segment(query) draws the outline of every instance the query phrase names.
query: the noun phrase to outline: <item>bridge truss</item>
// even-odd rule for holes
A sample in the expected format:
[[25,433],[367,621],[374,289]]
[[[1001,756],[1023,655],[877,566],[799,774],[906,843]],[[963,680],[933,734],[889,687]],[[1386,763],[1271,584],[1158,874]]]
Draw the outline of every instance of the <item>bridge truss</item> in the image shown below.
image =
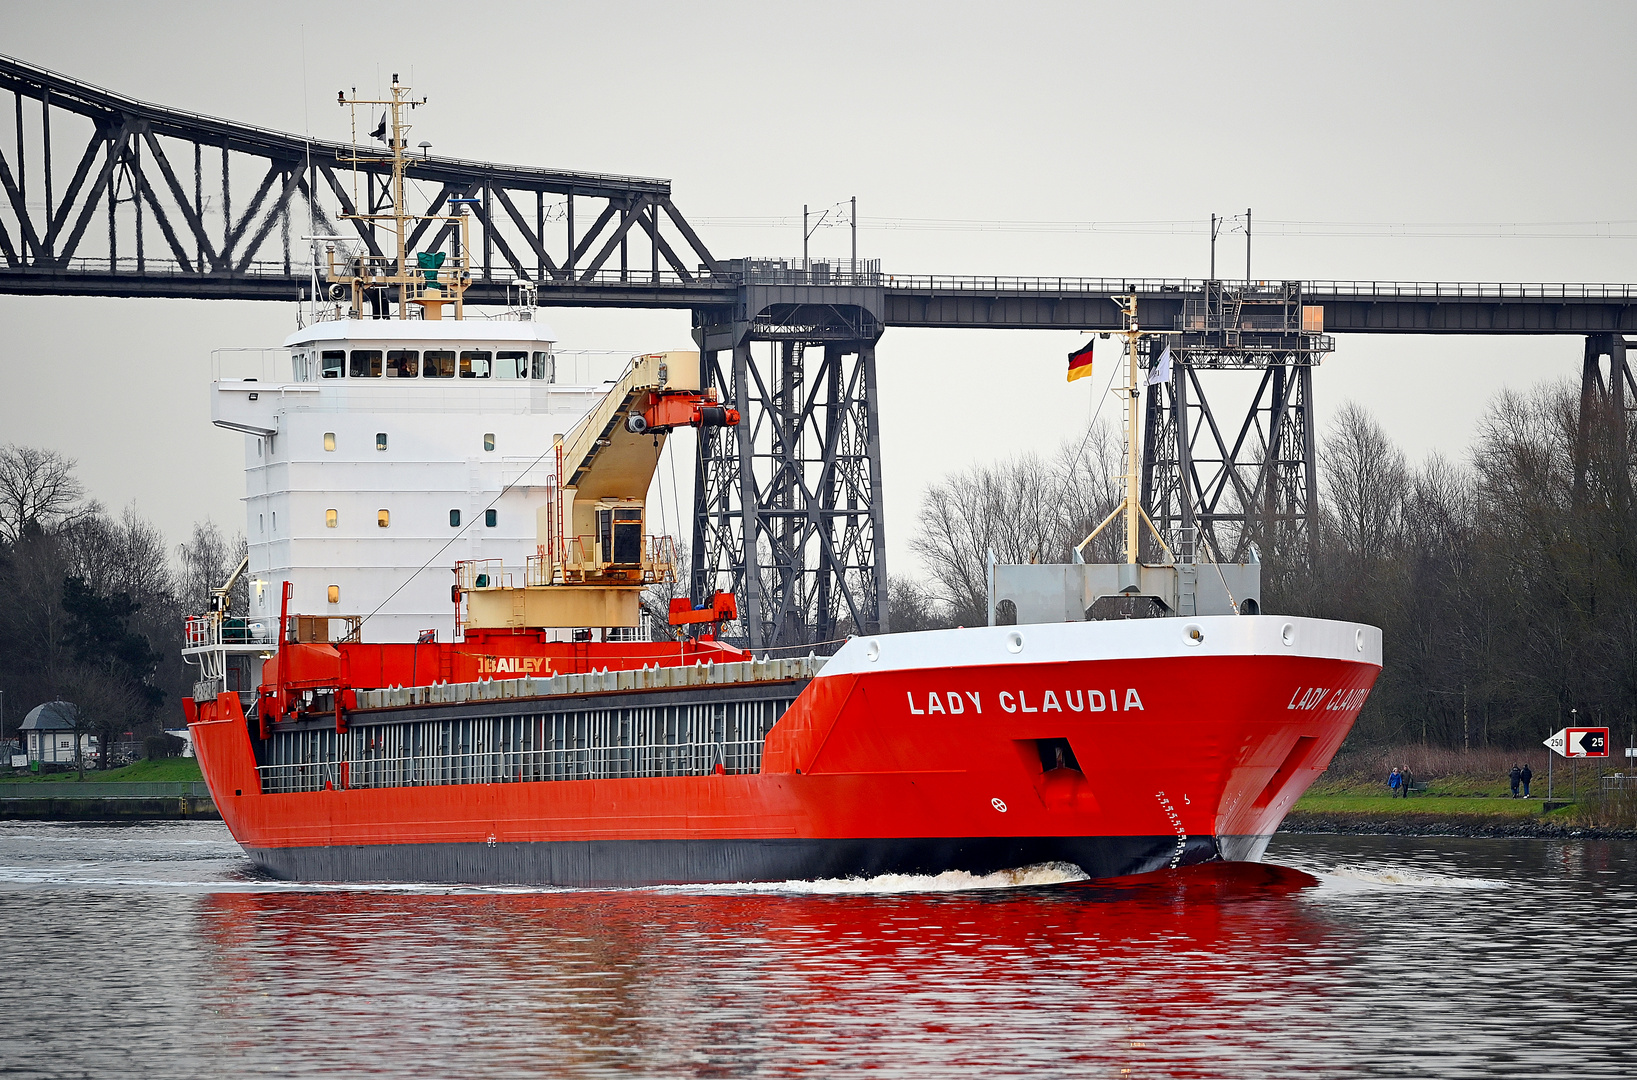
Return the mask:
[[[410,167],[416,215],[456,205],[471,215],[472,304],[511,302],[514,279],[534,284],[540,305],[690,309],[708,380],[741,410],[741,427],[700,437],[690,586],[696,599],[725,584],[737,592],[748,638],[760,649],[888,629],[879,414],[875,389],[876,342],[886,326],[1111,330],[1124,325],[1114,296],[1138,294],[1143,326],[1174,328],[1172,379],[1146,395],[1141,498],[1176,551],[1204,541],[1219,558],[1244,558],[1253,542],[1265,552],[1301,559],[1310,550],[1317,495],[1312,368],[1331,347],[1327,333],[1579,335],[1586,339],[1576,494],[1600,488],[1595,439],[1626,439],[1637,395],[1626,335],[1637,334],[1637,285],[1386,282],[1228,283],[1187,279],[881,275],[879,267],[716,259],[671,201],[670,181],[423,157]],[[351,171],[351,147],[151,105],[0,55],[0,88],[14,97],[9,113],[0,101],[0,293],[293,300],[312,287],[315,244],[354,254],[383,255],[387,234],[337,215],[386,210],[388,165]],[[453,241],[453,226],[413,234],[410,250],[436,250]],[[1257,380],[1248,404],[1240,387]]]
[[[11,139],[0,142],[0,288],[15,293],[294,300],[310,284],[315,235],[354,252],[380,256],[390,244],[387,231],[365,221],[337,222],[338,214],[380,214],[391,205],[386,159],[351,169],[352,146],[295,136],[140,102],[10,58],[0,56],[0,88],[12,93]],[[717,262],[671,200],[669,181],[492,164],[424,156],[410,167],[412,213],[447,213],[451,198],[472,217],[472,302],[502,302],[513,279],[564,287],[605,286],[583,302],[618,302],[626,288],[662,286],[685,301],[690,287]],[[457,241],[456,225],[422,222],[410,239],[409,250],[439,250]]]

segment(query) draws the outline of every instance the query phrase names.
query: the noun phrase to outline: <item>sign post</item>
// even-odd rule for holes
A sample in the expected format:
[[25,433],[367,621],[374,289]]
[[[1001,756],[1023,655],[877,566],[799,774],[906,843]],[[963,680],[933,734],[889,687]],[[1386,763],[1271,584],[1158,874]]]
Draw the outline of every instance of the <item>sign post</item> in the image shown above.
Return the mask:
[[[1542,743],[1558,755],[1568,758],[1607,758],[1609,754],[1609,729],[1605,727],[1593,728],[1570,727],[1560,730]],[[1552,757],[1548,757],[1548,800],[1552,799]]]

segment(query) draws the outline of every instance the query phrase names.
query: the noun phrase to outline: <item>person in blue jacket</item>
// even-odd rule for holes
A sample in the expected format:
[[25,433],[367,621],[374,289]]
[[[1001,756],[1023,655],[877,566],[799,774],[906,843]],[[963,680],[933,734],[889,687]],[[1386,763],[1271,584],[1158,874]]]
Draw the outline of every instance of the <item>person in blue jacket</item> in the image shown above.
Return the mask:
[[1399,768],[1394,767],[1386,781],[1391,793],[1391,797],[1397,797],[1404,782],[1404,778]]

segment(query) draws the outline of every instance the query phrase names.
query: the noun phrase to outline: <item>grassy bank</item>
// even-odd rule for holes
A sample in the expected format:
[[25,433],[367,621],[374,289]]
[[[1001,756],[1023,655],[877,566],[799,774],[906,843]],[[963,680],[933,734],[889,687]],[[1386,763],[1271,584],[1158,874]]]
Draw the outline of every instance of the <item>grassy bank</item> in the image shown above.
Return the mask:
[[[138,761],[130,765],[107,771],[86,770],[84,782],[178,782],[203,781],[197,758],[169,758]],[[10,782],[30,782],[44,784],[59,782],[78,782],[81,778],[76,770],[69,770],[38,775],[27,773],[5,778]]]
[[[1554,835],[1586,830],[1615,833],[1637,829],[1637,790],[1603,792],[1596,762],[1557,760],[1551,764],[1550,787],[1555,809],[1545,811],[1549,769],[1545,747],[1524,751],[1486,749],[1463,752],[1416,746],[1345,749],[1293,808],[1286,825],[1292,829],[1371,830],[1418,832],[1448,831],[1510,835],[1531,834]],[[1391,798],[1385,780],[1394,766],[1406,770],[1425,791],[1414,791],[1409,798]],[[1514,764],[1527,764],[1534,773],[1530,799],[1511,798],[1508,773]],[[1624,767],[1624,760],[1610,759],[1600,771],[1610,775]]]

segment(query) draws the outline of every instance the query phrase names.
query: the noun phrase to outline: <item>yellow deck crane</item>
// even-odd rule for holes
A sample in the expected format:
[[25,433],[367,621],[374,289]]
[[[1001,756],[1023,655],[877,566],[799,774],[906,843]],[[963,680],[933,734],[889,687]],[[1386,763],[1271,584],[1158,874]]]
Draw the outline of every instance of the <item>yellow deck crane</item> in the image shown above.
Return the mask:
[[555,477],[546,503],[537,509],[537,554],[529,558],[523,582],[515,581],[496,560],[476,560],[457,564],[456,600],[465,599],[464,625],[468,630],[637,627],[640,623],[640,595],[645,586],[676,579],[675,548],[671,538],[647,533],[645,500],[665,439],[677,427],[733,426],[739,422],[739,411],[719,404],[714,390],[701,390],[699,353],[675,351],[638,356],[594,409],[564,437],[557,439]]

